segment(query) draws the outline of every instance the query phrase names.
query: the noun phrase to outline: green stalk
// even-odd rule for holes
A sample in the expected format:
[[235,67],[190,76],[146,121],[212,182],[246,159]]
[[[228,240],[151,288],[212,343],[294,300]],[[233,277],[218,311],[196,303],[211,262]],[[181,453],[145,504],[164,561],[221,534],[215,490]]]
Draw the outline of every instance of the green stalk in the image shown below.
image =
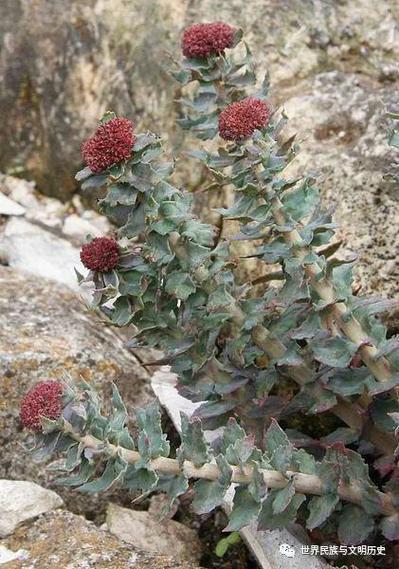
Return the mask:
[[[179,476],[183,475],[188,478],[201,479],[213,481],[218,480],[221,474],[217,464],[208,463],[200,467],[195,466],[193,462],[185,460],[182,464],[176,459],[165,457],[159,457],[149,461],[149,466],[159,474]],[[318,476],[291,471],[287,471],[286,476],[275,470],[260,470],[267,487],[273,489],[285,488],[291,479],[296,492],[320,496],[328,493],[324,483]],[[137,464],[143,459],[139,452],[109,443],[104,448],[104,442],[88,434],[82,435],[75,432],[71,424],[65,421],[63,432],[87,448],[100,453],[106,451],[107,455],[113,457],[119,456],[129,464]],[[361,506],[364,500],[363,493],[356,483],[339,485],[338,494],[341,500],[353,503]],[[249,485],[254,479],[254,472],[252,466],[231,466],[232,472],[231,483]],[[380,513],[386,517],[396,513],[391,496],[378,491],[378,496],[380,507]]]

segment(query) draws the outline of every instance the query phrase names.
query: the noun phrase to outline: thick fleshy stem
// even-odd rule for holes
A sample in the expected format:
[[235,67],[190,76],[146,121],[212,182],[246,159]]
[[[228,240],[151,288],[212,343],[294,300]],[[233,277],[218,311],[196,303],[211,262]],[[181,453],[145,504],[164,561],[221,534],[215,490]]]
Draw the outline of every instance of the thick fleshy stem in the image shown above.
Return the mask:
[[[291,471],[287,471],[286,476],[275,470],[262,469],[261,472],[267,488],[276,489],[284,488],[291,479],[296,492],[304,494],[323,495],[328,492],[323,482],[318,476]],[[220,472],[217,464],[209,463],[197,468],[192,462],[187,460],[180,464],[178,460],[166,457],[158,457],[150,461],[151,468],[159,474],[172,475],[178,476],[182,474],[188,478],[211,480],[219,480]],[[81,444],[86,448],[95,450],[99,452],[106,451],[108,456],[119,456],[129,464],[135,464],[143,459],[139,452],[109,443],[104,446],[104,442],[88,434],[83,435],[75,432],[71,424],[65,421],[63,432]],[[364,502],[364,497],[360,487],[354,483],[339,485],[338,494],[341,500],[360,505]],[[232,472],[231,483],[248,484],[253,481],[253,469],[249,466],[240,467],[231,465]],[[378,491],[378,496],[380,507],[380,513],[385,516],[394,515],[396,511],[391,496],[382,492]]]
[[[365,364],[379,381],[386,382],[392,379],[389,362],[383,357],[376,360],[375,356],[378,352],[377,348],[370,344],[370,340],[363,330],[360,324],[352,315],[347,322],[341,318],[348,311],[344,302],[332,304],[331,309],[332,315],[337,319],[337,324],[347,337],[359,347],[359,352]],[[326,279],[316,280],[321,270],[316,263],[305,265],[305,271],[314,289],[322,300],[333,303],[335,299],[335,292],[333,286]],[[330,410],[353,429],[360,430],[363,426],[363,421],[360,414],[356,412],[353,405],[348,404],[343,398],[338,397],[338,403]],[[253,332],[253,338],[256,344],[264,350],[270,357],[281,357],[284,353],[285,349],[283,345],[279,346],[268,338],[268,331],[263,327],[258,326]],[[368,429],[368,437],[374,445],[388,455],[392,455],[396,446],[395,438],[373,426]],[[309,247],[303,244],[303,240],[298,231],[294,229],[283,233],[283,237],[288,244],[295,247],[296,255],[300,258],[304,258],[309,252]],[[271,204],[275,222],[282,226],[286,224],[286,219],[282,202],[278,197],[274,197]],[[366,410],[372,401],[371,397],[365,394],[357,402],[361,409]],[[302,385],[300,368],[291,374],[293,379]]]
[[[342,317],[349,312],[344,302],[335,303],[336,297],[334,288],[330,282],[325,278],[317,281],[320,271],[319,266],[315,263],[305,265],[305,272],[313,288],[322,300],[333,303],[331,307],[331,312],[336,318],[337,324],[344,334],[354,343],[358,346],[359,352],[363,362],[370,370],[377,379],[382,382],[388,382],[393,378],[388,360],[384,357],[376,358],[378,351],[362,328],[360,324],[352,314],[346,322]],[[296,247],[297,257],[304,258],[311,249],[304,244],[298,231],[294,229],[283,233],[283,237],[288,244]],[[284,213],[284,206],[278,197],[274,197],[272,201],[272,210],[276,224],[283,225],[286,223],[286,217]]]
[[[362,400],[358,402],[360,407],[349,403],[341,397],[337,397],[338,402],[330,411],[343,421],[351,428],[359,432],[363,430],[364,426],[364,420],[360,413],[367,407],[372,400],[363,396]],[[269,356],[273,358],[280,358],[284,355],[285,349],[284,345],[276,340],[270,339],[268,330],[263,326],[258,325],[254,328],[252,334],[252,338],[255,344],[259,347]],[[395,438],[389,434],[382,431],[372,424],[367,427],[367,435],[369,440],[383,453],[387,455],[392,455],[396,446]],[[309,371],[305,366],[291,370],[291,376],[294,381],[300,385],[304,384]],[[173,232],[169,237],[169,242],[172,249],[178,257],[184,257],[184,248],[179,247],[179,234]],[[233,319],[238,325],[242,325],[245,315],[239,306],[237,301],[229,308]],[[296,241],[301,238],[298,232],[294,237]],[[283,220],[280,216],[281,225]]]
[[[357,431],[362,431],[364,426],[364,421],[361,414],[364,409],[363,407],[357,408],[357,405],[351,404],[346,401],[341,397],[337,396],[338,403],[329,410],[333,413],[351,428]],[[270,337],[269,331],[263,326],[258,325],[252,329],[252,338],[255,344],[265,352],[270,358],[282,358],[286,350],[285,346],[277,340]],[[371,424],[367,429],[367,438],[382,452],[387,455],[392,455],[396,446],[396,442],[394,436],[380,430],[375,425]],[[298,385],[303,385],[310,371],[305,365],[291,369],[290,376]]]
[[[376,358],[379,350],[372,344],[371,340],[363,330],[361,325],[356,318],[352,315],[347,319],[342,318],[349,312],[346,305],[343,301],[335,303],[336,298],[334,288],[327,278],[318,280],[320,269],[317,263],[305,264],[305,272],[309,279],[310,284],[322,300],[332,303],[330,307],[330,313],[335,319],[337,325],[340,329],[351,341],[357,345],[359,354],[363,362],[378,380],[382,382],[387,382],[393,379],[392,374],[388,360],[384,357]],[[289,245],[294,245],[298,256],[303,259],[309,251],[309,247],[305,246],[298,231],[294,229],[283,234],[285,240]],[[275,220],[279,224],[283,224],[287,221],[284,212],[284,207],[281,201],[278,197],[274,197],[272,201],[272,210]],[[365,393],[358,402],[362,408],[367,409],[373,399]]]
[[[363,430],[364,426],[364,420],[360,413],[367,405],[367,401],[362,401],[364,407],[357,407],[347,402],[341,397],[337,397],[338,403],[330,410],[351,428],[359,432]],[[273,358],[280,358],[284,355],[285,349],[284,345],[276,340],[272,340],[269,336],[268,330],[263,326],[257,326],[253,329],[252,338],[255,344],[259,347],[269,356]],[[374,424],[367,426],[367,435],[369,440],[383,453],[387,455],[392,455],[396,446],[396,442],[394,437],[380,430]],[[179,258],[185,259],[185,252],[184,247],[179,246],[180,235],[175,232],[170,234],[169,239],[169,243],[172,249]],[[304,366],[300,368],[291,370],[291,376],[294,381],[300,385],[304,384],[306,376],[309,374],[309,370]],[[245,315],[239,306],[239,302],[235,302],[230,308],[231,315],[236,324],[240,326],[245,319]]]

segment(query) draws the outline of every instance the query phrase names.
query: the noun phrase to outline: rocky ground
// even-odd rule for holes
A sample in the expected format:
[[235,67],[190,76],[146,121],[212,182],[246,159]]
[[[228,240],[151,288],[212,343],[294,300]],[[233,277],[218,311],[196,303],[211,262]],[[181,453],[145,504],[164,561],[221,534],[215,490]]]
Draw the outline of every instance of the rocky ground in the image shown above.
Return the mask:
[[[200,567],[231,569],[255,569],[257,565],[249,550],[242,543],[230,549],[221,560],[215,554],[215,547],[223,535],[222,530],[226,523],[223,511],[210,516],[194,516],[186,500],[172,514],[173,519],[159,520],[157,514],[162,508],[159,496],[132,504],[135,496],[116,490],[100,495],[86,495],[60,487],[44,464],[34,462],[28,453],[29,437],[19,423],[19,405],[24,392],[42,379],[82,378],[93,384],[106,401],[110,398],[111,382],[116,383],[133,417],[135,407],[144,406],[154,398],[148,369],[143,364],[150,355],[143,350],[133,353],[126,348],[120,332],[110,328],[85,305],[89,292],[78,295],[73,267],[79,265],[79,247],[89,234],[112,233],[113,229],[103,217],[82,207],[78,198],[66,203],[40,195],[29,182],[9,176],[1,176],[0,182],[0,446],[0,546],[0,562],[11,568],[45,568],[48,558],[68,568],[109,567]],[[279,537],[275,543],[267,538],[266,554],[275,558]],[[165,421],[172,439],[177,436],[172,424]],[[286,567],[277,553],[277,567]],[[170,405],[160,397],[162,403],[170,412]],[[106,546],[100,551],[100,542]]]
[[[137,356],[126,349],[123,338],[89,310],[77,289],[73,267],[79,265],[79,247],[89,234],[112,233],[112,228],[104,218],[93,212],[85,211],[77,198],[67,204],[40,195],[29,182],[8,176],[0,176],[0,447],[0,565],[12,569],[45,569],[52,563],[66,569],[96,567],[125,568],[193,569],[197,567],[230,567],[240,569],[256,566],[242,542],[219,561],[214,551],[226,521],[222,514],[194,517],[188,503],[172,513],[174,519],[159,520],[158,513],[162,508],[159,495],[131,505],[134,496],[117,490],[101,495],[82,494],[57,485],[55,478],[43,463],[33,462],[28,450],[31,439],[19,422],[19,405],[24,393],[37,382],[44,379],[81,378],[93,384],[106,401],[110,399],[111,384],[116,383],[133,417],[135,408],[144,406],[154,399],[148,371],[142,362],[149,355],[142,351]],[[177,436],[170,425],[170,437]]]
[[0,563],[5,565],[6,569],[29,569],[33,567],[42,568],[56,566],[67,569],[109,568],[118,569],[196,569],[198,564],[188,561],[179,561],[175,558],[157,552],[153,553],[136,548],[121,540],[105,529],[100,529],[86,519],[65,510],[52,511],[50,507],[48,512],[42,515],[35,521],[31,521],[20,526],[10,537],[6,537],[0,547]]
[[[2,261],[0,268],[0,442],[2,450],[0,461],[0,536],[4,538],[0,552],[0,563],[9,556],[7,567],[47,567],[50,559],[62,567],[174,567],[189,568],[198,566],[201,549],[192,545],[198,539],[194,531],[179,523],[170,521],[168,526],[162,525],[146,511],[140,512],[142,528],[147,528],[147,542],[143,538],[130,546],[126,545],[120,528],[114,526],[111,502],[129,507],[132,497],[116,492],[104,496],[84,495],[57,486],[44,464],[33,462],[28,453],[29,437],[21,428],[19,420],[19,404],[24,392],[42,379],[82,378],[96,386],[105,399],[109,399],[112,381],[117,384],[130,409],[148,404],[153,398],[148,373],[135,356],[124,347],[123,340],[86,308],[85,303],[76,292],[74,266],[79,266],[79,246],[89,234],[100,234],[111,230],[106,220],[94,213],[84,213],[77,200],[66,205],[57,200],[40,196],[30,183],[4,175],[0,180],[0,254]],[[169,557],[171,541],[177,554],[175,560]],[[108,525],[101,531],[98,526],[106,520]],[[48,513],[61,506],[63,511]],[[55,545],[49,553],[49,543]]]
[[[18,422],[18,405],[23,392],[40,379],[60,378],[65,374],[92,382],[106,398],[114,380],[131,408],[146,404],[153,396],[149,386],[149,373],[142,363],[147,354],[128,352],[120,335],[102,323],[84,307],[88,294],[79,299],[73,266],[79,267],[79,248],[87,236],[113,233],[107,219],[84,207],[73,177],[80,164],[80,146],[104,111],[110,108],[135,120],[138,130],[151,129],[164,134],[168,150],[179,156],[187,140],[175,125],[176,86],[166,72],[166,51],[177,53],[182,29],[193,22],[218,19],[243,28],[261,76],[267,68],[271,77],[271,101],[275,107],[284,106],[290,118],[286,136],[296,131],[303,150],[291,166],[291,174],[316,173],[326,204],[335,204],[344,253],[355,252],[360,257],[357,278],[365,292],[392,297],[398,293],[399,271],[398,190],[385,175],[395,154],[387,146],[389,123],[385,117],[386,108],[398,107],[399,77],[399,6],[395,0],[255,0],[149,0],[145,3],[135,0],[71,0],[67,11],[63,0],[4,0],[0,5],[0,114],[2,118],[0,141],[0,211],[0,480],[0,563],[8,569],[46,568],[49,551],[55,566],[70,568],[103,567],[216,567],[242,569],[256,566],[244,545],[220,560],[212,553],[221,533],[223,515],[197,520],[184,507],[162,527],[153,516],[149,500],[132,509],[131,498],[117,493],[105,496],[82,496],[56,487],[45,468],[28,460],[21,445],[27,442]],[[190,162],[179,160],[175,179],[190,190],[201,190],[201,172]],[[387,321],[391,331],[399,332],[399,315],[391,312]],[[124,508],[122,529],[113,518],[118,508]],[[165,548],[154,549],[154,536],[163,536]],[[14,480],[39,483],[23,489]],[[198,192],[198,209],[207,208]],[[130,521],[142,532],[126,530]],[[125,538],[135,534],[137,542]],[[173,560],[169,552],[180,552]]]
[[[150,0],[144,4],[138,0],[72,0],[65,11],[63,0],[4,0],[0,7],[0,72],[3,88],[0,94],[0,111],[3,127],[0,133],[0,169],[36,181],[41,192],[67,200],[77,190],[73,175],[80,166],[80,146],[104,111],[111,108],[134,119],[139,130],[150,129],[163,134],[170,150],[179,155],[185,140],[175,121],[177,86],[167,74],[167,51],[179,55],[181,31],[192,22],[220,20],[243,28],[260,75],[270,71],[272,104],[286,108],[291,121],[290,132],[295,129],[304,149],[293,166],[296,173],[315,172],[327,202],[337,205],[336,219],[340,223],[347,252],[355,251],[360,257],[359,274],[364,289],[392,296],[398,292],[398,263],[399,237],[396,231],[398,194],[384,176],[393,155],[387,146],[389,124],[385,117],[386,108],[398,105],[399,67],[399,6],[396,0],[255,0],[248,2],[238,0]],[[202,182],[198,169],[184,158],[178,167],[180,182],[191,190]],[[77,220],[73,218],[68,221],[72,226]]]

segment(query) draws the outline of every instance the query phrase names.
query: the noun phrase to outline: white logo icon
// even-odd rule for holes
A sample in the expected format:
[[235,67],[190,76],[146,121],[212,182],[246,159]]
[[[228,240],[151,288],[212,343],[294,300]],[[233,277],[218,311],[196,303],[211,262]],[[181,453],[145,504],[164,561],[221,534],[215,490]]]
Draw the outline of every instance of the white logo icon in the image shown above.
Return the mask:
[[283,543],[281,544],[280,545],[279,550],[281,554],[287,556],[285,557],[293,558],[295,555],[295,549],[288,544],[287,543]]

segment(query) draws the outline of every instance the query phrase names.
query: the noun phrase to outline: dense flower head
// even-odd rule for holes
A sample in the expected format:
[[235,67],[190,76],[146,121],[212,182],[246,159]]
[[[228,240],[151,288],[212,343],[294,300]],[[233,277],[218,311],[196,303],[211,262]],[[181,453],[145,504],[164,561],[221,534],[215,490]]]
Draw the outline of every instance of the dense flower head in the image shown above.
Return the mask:
[[95,271],[106,272],[116,267],[119,261],[120,256],[120,252],[118,244],[114,239],[105,237],[96,237],[90,242],[82,246],[80,256],[81,261],[86,268]]
[[184,57],[193,58],[205,58],[215,54],[219,54],[233,45],[236,30],[227,24],[219,22],[209,23],[195,24],[189,27],[184,31],[182,43],[182,49]]
[[226,140],[239,141],[251,136],[256,129],[264,128],[269,122],[271,112],[268,104],[264,100],[249,97],[238,102],[232,103],[222,111],[219,117],[219,133],[222,138]]
[[93,136],[88,139],[82,146],[82,156],[85,162],[93,172],[97,173],[101,172],[124,159],[130,158],[136,138],[133,131],[134,125],[129,119],[116,117],[103,124],[98,127]]
[[62,412],[62,403],[63,387],[61,383],[57,381],[53,381],[49,380],[38,383],[26,393],[21,403],[20,412],[20,418],[23,425],[29,429],[38,432],[42,431],[42,424],[43,418],[54,420],[58,419]]

